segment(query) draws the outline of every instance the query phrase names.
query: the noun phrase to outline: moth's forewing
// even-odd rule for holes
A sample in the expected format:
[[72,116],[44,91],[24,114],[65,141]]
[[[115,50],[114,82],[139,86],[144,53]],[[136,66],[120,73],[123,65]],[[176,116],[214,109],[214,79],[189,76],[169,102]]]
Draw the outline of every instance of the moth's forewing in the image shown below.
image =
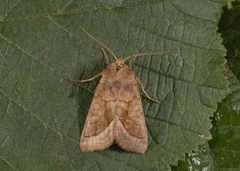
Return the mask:
[[115,140],[122,148],[128,151],[139,153],[145,153],[147,149],[148,145],[147,127],[146,126],[145,120],[142,103],[137,80],[136,81],[134,70],[127,68],[118,74],[122,74],[121,79],[121,86],[119,90],[118,102],[117,102],[120,109],[117,110],[117,118],[116,123],[114,128],[115,136],[116,134]]
[[101,94],[102,94],[105,88],[106,76],[104,73],[97,87],[91,104],[88,113],[83,130],[81,136],[80,143],[80,147],[81,151],[86,152],[91,151],[102,150],[107,148],[112,145],[113,141],[114,141],[113,132],[113,116],[111,112],[108,108],[107,102],[103,99]]

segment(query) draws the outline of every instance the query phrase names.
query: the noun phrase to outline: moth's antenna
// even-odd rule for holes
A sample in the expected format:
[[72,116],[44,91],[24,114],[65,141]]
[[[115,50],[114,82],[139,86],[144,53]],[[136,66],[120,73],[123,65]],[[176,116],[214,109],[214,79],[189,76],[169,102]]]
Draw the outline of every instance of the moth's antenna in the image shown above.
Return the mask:
[[106,60],[106,63],[109,64],[109,59],[106,53],[106,52],[103,47],[101,49]]
[[132,63],[132,61],[138,57],[143,56],[159,55],[162,53],[156,53],[152,52],[154,53],[144,53],[134,54],[127,57],[123,60],[124,62],[128,60],[130,60],[129,64],[130,63]]
[[111,48],[109,48],[102,42],[89,33],[86,29],[80,26],[81,29],[91,38],[98,43],[108,51],[110,52],[115,59],[116,60],[117,60],[117,56],[109,49]]

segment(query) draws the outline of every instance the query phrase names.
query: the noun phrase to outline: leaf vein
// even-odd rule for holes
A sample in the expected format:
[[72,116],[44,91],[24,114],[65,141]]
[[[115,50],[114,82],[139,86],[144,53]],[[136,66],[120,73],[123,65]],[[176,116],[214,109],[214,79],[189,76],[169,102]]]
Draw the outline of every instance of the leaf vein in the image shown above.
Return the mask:
[[0,89],[0,93],[3,95],[18,106],[23,109],[23,111],[27,112],[29,115],[35,119],[45,127],[43,128],[46,128],[52,131],[61,137],[65,137],[67,139],[71,140],[73,142],[78,143],[78,141],[69,136],[64,134],[58,130],[57,130],[53,127],[51,126],[46,122],[41,119],[35,115],[28,109],[18,102],[12,98],[7,95],[2,89]]
[[9,136],[7,134],[0,143],[0,149],[1,147],[6,141]]
[[[144,27],[138,24],[132,22],[126,21],[127,20],[115,15],[116,17],[117,18],[118,18],[123,22],[127,23],[137,28],[139,28],[143,30],[146,30],[151,33],[156,35],[161,38],[169,41],[178,42],[182,44],[200,49],[215,51],[223,52],[222,50],[218,49],[211,48],[200,46],[187,42],[186,42],[181,39],[181,40],[174,38],[167,37],[167,36],[160,33],[155,32]],[[6,19],[3,21],[0,22],[8,21],[12,21],[25,20],[41,18],[49,18],[49,16],[63,16],[67,15],[67,14],[53,13],[49,13],[51,14],[46,14],[38,16],[27,16],[15,18],[10,19]],[[68,13],[69,16],[70,15],[77,14],[81,14],[83,15],[87,13],[88,15],[91,12],[97,12],[102,10],[94,10],[89,12],[84,12],[78,13],[75,11],[71,12],[73,13]]]
[[221,89],[221,88],[208,85],[204,85],[196,82],[192,82],[184,79],[178,78],[174,76],[166,74],[151,68],[149,68],[143,65],[139,64],[135,62],[134,65],[138,67],[143,68],[147,70],[149,70],[153,72],[158,73],[158,74],[163,76],[166,77],[176,80],[190,84],[191,84],[201,87],[209,88],[214,89],[221,90],[225,91],[225,89]]
[[176,42],[192,47],[205,50],[214,51],[220,52],[224,52],[223,50],[211,48],[201,46],[187,42],[183,41],[184,40],[174,38],[168,37],[165,35],[164,35],[161,33],[151,30],[147,29],[149,28],[144,27],[139,24],[127,21],[127,20],[118,16],[115,17],[118,18],[124,23],[126,23],[133,26],[133,27],[138,28],[143,30],[147,30],[149,33],[154,34],[161,38],[165,40]]
[[8,16],[9,13],[12,12],[13,9],[17,7],[17,5],[23,0],[18,0],[14,5],[10,7],[10,8],[5,14],[5,16]]
[[0,68],[2,68],[4,61],[6,55],[10,46],[10,43],[8,43],[8,45],[5,50],[3,54],[1,54],[2,60],[1,58]]
[[61,10],[60,8],[60,13],[62,13],[66,8],[72,4],[73,1],[74,3],[74,0],[70,0],[70,2],[69,0]]
[[[29,53],[25,50],[15,44],[10,40],[9,40],[0,33],[0,38],[1,38],[10,44],[15,48],[20,51],[24,54],[29,57],[34,61],[35,61],[46,68],[48,68],[50,71],[51,72],[56,75],[60,77],[60,78],[65,80],[66,81],[70,82],[70,80],[68,79],[61,73],[50,66],[42,62],[36,58],[36,57]],[[62,78],[63,77],[65,78]]]
[[200,20],[207,22],[213,23],[216,24],[216,22],[209,19],[204,18],[190,14],[186,12],[185,12],[177,7],[171,0],[169,0],[169,2],[174,9],[175,9],[184,15],[187,16]]
[[2,159],[2,161],[3,161],[14,170],[18,170],[17,171],[19,170],[12,164],[8,161],[1,155],[0,154],[0,159]]
[[170,121],[158,118],[155,118],[147,115],[146,117],[150,119],[157,120],[161,122],[164,122],[176,127],[180,127],[181,129],[185,130],[194,134],[201,135],[202,135],[202,134],[194,130],[192,130],[181,125],[171,122]]

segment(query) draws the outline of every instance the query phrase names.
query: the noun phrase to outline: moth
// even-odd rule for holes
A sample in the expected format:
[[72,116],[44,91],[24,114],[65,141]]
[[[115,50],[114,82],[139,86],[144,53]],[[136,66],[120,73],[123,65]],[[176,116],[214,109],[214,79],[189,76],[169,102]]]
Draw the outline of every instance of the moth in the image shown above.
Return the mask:
[[[135,57],[139,56],[150,55],[146,53],[132,55],[124,59],[120,57],[118,59],[116,56],[106,45],[82,28],[83,31],[87,33],[90,37],[102,45],[104,48],[102,48],[103,52],[108,64],[107,67],[95,76],[89,79],[83,80],[73,80],[77,83],[81,83],[91,81],[101,76],[101,78],[96,88],[93,99],[90,106],[80,139],[80,150],[83,152],[87,152],[103,150],[109,147],[114,143],[118,144],[123,149],[130,152],[141,153],[145,153],[148,146],[148,137],[146,125],[140,93],[140,86],[145,94],[150,100],[156,101],[146,94],[146,92],[143,88],[143,84],[136,76],[134,70],[125,62],[129,59],[133,60]],[[106,49],[115,57],[115,62],[109,63],[104,47]]]

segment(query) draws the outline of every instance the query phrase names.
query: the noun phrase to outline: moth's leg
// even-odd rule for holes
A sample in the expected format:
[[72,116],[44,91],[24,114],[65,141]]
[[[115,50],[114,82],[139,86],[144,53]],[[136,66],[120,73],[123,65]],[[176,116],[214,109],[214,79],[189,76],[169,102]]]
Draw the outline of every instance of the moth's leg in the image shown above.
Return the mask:
[[143,84],[139,78],[136,78],[136,79],[141,87],[141,88],[143,92],[146,97],[147,98],[152,101],[159,104],[161,103],[157,100],[156,100],[149,96],[144,88]]
[[78,80],[70,80],[74,83],[77,84],[82,83],[89,82],[94,80],[102,75],[101,72],[88,79]]
[[109,64],[109,59],[106,52],[104,48],[101,48],[101,49],[106,60],[106,64]]

